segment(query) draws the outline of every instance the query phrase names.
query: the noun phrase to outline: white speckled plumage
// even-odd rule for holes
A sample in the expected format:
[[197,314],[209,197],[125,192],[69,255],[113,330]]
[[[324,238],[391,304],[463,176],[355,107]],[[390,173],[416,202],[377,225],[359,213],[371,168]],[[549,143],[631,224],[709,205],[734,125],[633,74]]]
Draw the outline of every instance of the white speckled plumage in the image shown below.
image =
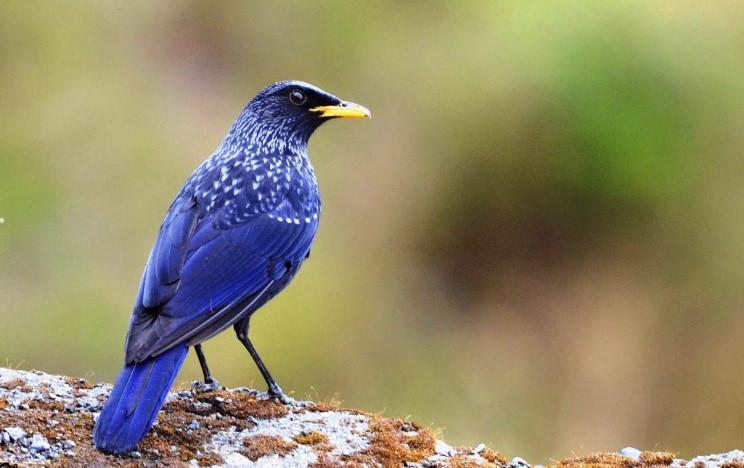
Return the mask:
[[[317,220],[321,209],[320,197],[313,168],[307,154],[307,140],[312,132],[322,121],[318,119],[317,125],[307,125],[307,120],[288,118],[281,108],[287,104],[279,100],[272,106],[262,99],[263,107],[256,109],[253,101],[246,107],[213,155],[196,170],[183,189],[193,189],[194,196],[203,203],[207,214],[220,217],[214,221],[224,226],[232,226],[244,222],[253,215],[270,212],[279,209],[270,219],[283,219],[296,224]],[[298,84],[334,99],[322,91],[305,83]],[[270,119],[275,115],[281,115],[281,120]]]

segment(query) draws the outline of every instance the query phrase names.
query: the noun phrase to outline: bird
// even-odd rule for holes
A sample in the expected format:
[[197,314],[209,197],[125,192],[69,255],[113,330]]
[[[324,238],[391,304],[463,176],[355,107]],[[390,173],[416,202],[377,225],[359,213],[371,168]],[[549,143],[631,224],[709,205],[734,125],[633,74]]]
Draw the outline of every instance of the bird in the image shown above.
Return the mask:
[[201,343],[232,326],[239,341],[248,351],[269,387],[266,396],[287,404],[296,403],[283,392],[269,372],[248,337],[249,324],[252,314],[287,286],[308,257],[319,223],[321,201],[316,177],[307,152],[308,139],[320,125],[331,119],[372,117],[370,111],[361,105],[345,101],[309,83],[292,80],[277,82],[260,91],[239,114],[215,152],[189,176],[167,211],[145,266],[136,298],[125,342],[125,362],[95,423],[92,440],[99,451],[120,455],[134,449],[154,423],[190,347],[194,348],[202,370],[205,389],[216,388],[217,382],[209,371]]

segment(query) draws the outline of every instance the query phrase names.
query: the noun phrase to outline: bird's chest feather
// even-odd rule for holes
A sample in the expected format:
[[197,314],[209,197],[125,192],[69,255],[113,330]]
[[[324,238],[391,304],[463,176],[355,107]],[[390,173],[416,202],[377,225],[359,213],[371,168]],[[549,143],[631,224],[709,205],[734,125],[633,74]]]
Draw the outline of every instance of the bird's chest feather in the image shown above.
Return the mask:
[[312,167],[307,159],[299,156],[273,155],[267,155],[260,157],[222,161],[212,166],[205,164],[194,176],[195,196],[206,217],[210,219],[216,227],[223,229],[239,226],[261,215],[265,214],[279,222],[298,224],[317,223],[321,206],[317,182]]

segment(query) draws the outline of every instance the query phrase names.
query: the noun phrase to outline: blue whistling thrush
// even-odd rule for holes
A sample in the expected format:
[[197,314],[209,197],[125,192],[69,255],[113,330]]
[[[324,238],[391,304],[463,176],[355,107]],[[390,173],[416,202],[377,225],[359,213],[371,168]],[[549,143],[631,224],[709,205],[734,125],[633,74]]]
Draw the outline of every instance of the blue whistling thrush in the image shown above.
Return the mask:
[[268,396],[287,404],[292,403],[271,376],[248,338],[249,320],[254,312],[282,290],[291,280],[307,257],[318,226],[321,204],[315,175],[307,154],[308,139],[317,127],[329,119],[370,117],[367,108],[340,99],[314,86],[298,81],[282,81],[266,87],[242,111],[213,155],[200,165],[185,183],[168,210],[145,267],[126,339],[125,363],[95,425],[93,441],[99,450],[117,454],[132,450],[151,427],[182,364],[190,346],[194,347],[203,371],[206,389],[218,385],[210,374],[200,344],[232,325],[239,340],[250,353],[268,385]]

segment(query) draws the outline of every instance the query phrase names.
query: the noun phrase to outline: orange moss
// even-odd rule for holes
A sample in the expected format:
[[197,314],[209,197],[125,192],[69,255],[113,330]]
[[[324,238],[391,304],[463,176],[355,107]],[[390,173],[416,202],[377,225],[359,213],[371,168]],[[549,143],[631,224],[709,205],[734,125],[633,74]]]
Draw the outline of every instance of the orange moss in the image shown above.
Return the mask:
[[508,465],[509,461],[504,455],[497,451],[493,451],[491,448],[487,448],[479,453],[479,455],[488,462],[493,463],[504,465]]
[[498,464],[494,462],[490,462],[483,463],[475,460],[467,455],[457,454],[447,460],[447,467],[456,468],[485,468],[500,467],[508,465],[508,460],[505,465]]
[[640,460],[645,463],[651,465],[671,465],[675,457],[675,454],[670,452],[657,452],[645,451],[641,453]]
[[308,432],[304,432],[300,434],[293,437],[293,440],[299,444],[306,445],[312,445],[325,444],[329,443],[329,439],[327,435],[320,433],[316,431],[312,431]]
[[86,389],[92,389],[93,385],[85,379],[80,378],[64,377],[64,381],[73,388],[77,390]]
[[200,466],[208,466],[219,465],[224,463],[224,459],[218,454],[214,453],[200,453],[196,458]]
[[339,410],[340,406],[336,401],[329,401],[327,402],[321,402],[313,405],[307,408],[308,411],[317,412],[322,412],[335,411]]
[[[225,418],[214,418],[215,414],[226,415],[235,400],[224,397],[234,395],[228,392],[214,392],[215,394],[201,394],[188,399],[180,399],[169,402],[165,405],[158,417],[158,422],[150,433],[138,446],[142,452],[152,452],[174,456],[184,462],[196,458],[202,451],[204,442],[208,440],[215,431],[226,430],[233,426],[238,431],[253,427],[254,423],[245,417]],[[176,447],[175,451],[171,450],[171,446]],[[211,458],[219,457],[219,455],[212,455]],[[245,413],[236,409],[236,413]],[[238,399],[238,406],[242,400]],[[192,427],[193,422],[197,423]]]
[[12,390],[19,387],[23,386],[26,382],[22,379],[21,378],[17,378],[8,381],[2,384],[2,387],[8,390]]
[[283,457],[289,454],[297,447],[297,443],[285,439],[281,437],[261,435],[257,435],[243,438],[243,444],[245,448],[238,452],[253,461],[266,456],[276,455]]
[[399,419],[383,419],[376,416],[372,416],[369,423],[370,445],[365,449],[350,457],[344,457],[344,461],[355,463],[366,466],[372,465],[393,466],[399,466],[406,462],[416,462],[435,454],[435,437],[428,431],[413,423],[403,421]]
[[616,453],[597,453],[579,457],[568,458],[557,462],[557,467],[572,467],[576,466],[587,467],[622,467],[631,468],[653,466],[667,466],[671,464],[674,459],[674,454],[667,452],[642,452],[639,460],[635,460]]
[[217,390],[193,395],[193,399],[202,403],[208,403],[218,413],[240,419],[246,419],[252,417],[258,419],[273,419],[285,416],[290,411],[282,404],[274,400],[256,400],[254,396],[244,392],[232,392],[225,390]]

